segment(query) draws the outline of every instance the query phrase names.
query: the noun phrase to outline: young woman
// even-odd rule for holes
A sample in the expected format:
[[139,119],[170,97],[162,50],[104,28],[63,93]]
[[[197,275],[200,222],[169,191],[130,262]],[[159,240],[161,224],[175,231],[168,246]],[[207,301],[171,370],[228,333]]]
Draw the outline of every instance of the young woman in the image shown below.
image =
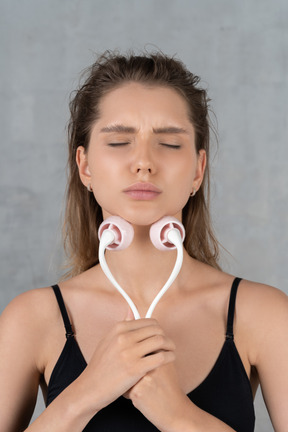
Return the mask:
[[[65,241],[71,264],[71,274],[57,286],[27,291],[10,303],[1,317],[0,330],[1,359],[0,364],[0,429],[4,432],[36,432],[125,431],[202,432],[252,432],[254,428],[253,398],[260,383],[275,431],[286,432],[288,421],[288,300],[283,293],[271,287],[238,279],[221,271],[217,263],[218,250],[209,219],[209,123],[207,94],[199,85],[199,78],[190,73],[180,61],[158,54],[140,56],[106,53],[88,70],[88,77],[71,102],[71,118],[69,126],[69,166],[70,170],[65,225]],[[120,251],[107,251],[105,256],[113,275],[133,300],[142,318],[135,320],[127,303],[106,277],[98,263],[98,229],[102,220],[116,214],[133,225],[134,240],[127,249]],[[172,216],[183,222],[186,230],[183,265],[176,280],[157,305],[151,318],[144,318],[149,305],[166,281],[174,265],[176,251],[158,251],[149,239],[149,227],[164,216]],[[28,426],[33,412],[39,383],[48,406],[33,424]]]

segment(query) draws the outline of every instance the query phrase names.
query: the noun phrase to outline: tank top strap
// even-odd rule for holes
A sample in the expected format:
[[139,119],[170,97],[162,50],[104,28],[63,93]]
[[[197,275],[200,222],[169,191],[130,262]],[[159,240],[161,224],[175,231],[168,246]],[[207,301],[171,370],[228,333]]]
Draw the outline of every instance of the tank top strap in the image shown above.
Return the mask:
[[62,317],[66,331],[66,337],[67,339],[70,337],[74,336],[74,332],[73,332],[72,328],[68,315],[64,302],[62,294],[58,285],[57,284],[52,286],[54,292],[59,306]]
[[230,339],[234,340],[233,326],[235,310],[236,297],[239,284],[242,279],[237,277],[233,281],[230,294],[229,306],[228,311],[227,325],[226,334],[226,340]]

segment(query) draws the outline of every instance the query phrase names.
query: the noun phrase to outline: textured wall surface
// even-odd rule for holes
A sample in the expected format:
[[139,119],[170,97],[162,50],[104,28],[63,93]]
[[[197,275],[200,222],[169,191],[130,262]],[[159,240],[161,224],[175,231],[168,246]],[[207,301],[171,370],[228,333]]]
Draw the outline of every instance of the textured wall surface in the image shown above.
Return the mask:
[[[1,133],[0,182],[0,263],[1,269],[0,312],[15,295],[29,289],[54,283],[61,273],[62,254],[59,222],[65,186],[65,127],[68,117],[68,100],[70,91],[77,85],[80,71],[93,61],[95,52],[101,52],[106,49],[151,49],[155,45],[168,54],[177,54],[192,71],[200,75],[212,98],[212,106],[218,119],[219,149],[213,161],[213,183],[212,204],[215,226],[219,239],[232,255],[223,254],[223,267],[228,271],[246,278],[274,285],[288,293],[287,262],[288,240],[287,227],[288,205],[287,145],[288,53],[288,0],[144,0],[81,0],[0,0],[0,93],[0,127]],[[273,430],[259,393],[257,397],[257,432],[269,432]],[[44,407],[40,397],[35,416]]]

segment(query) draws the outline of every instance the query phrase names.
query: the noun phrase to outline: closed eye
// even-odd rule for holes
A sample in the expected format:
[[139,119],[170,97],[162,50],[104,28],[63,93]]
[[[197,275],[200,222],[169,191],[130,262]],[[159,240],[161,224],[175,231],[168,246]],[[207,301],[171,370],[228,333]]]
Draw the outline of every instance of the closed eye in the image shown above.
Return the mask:
[[181,147],[180,145],[172,144],[164,143],[160,143],[161,145],[172,149],[180,149]]
[[112,143],[108,143],[108,146],[115,147],[124,146],[130,143],[128,142],[116,142]]

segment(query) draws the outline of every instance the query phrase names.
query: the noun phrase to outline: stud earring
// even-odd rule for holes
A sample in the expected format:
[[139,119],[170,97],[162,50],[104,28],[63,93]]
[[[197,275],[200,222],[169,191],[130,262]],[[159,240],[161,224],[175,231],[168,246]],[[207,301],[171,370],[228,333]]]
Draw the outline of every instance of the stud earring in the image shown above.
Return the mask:
[[194,197],[196,194],[196,189],[194,188],[192,188],[192,194],[191,192],[190,197]]
[[87,185],[87,189],[90,193],[91,192],[93,191],[90,183]]

